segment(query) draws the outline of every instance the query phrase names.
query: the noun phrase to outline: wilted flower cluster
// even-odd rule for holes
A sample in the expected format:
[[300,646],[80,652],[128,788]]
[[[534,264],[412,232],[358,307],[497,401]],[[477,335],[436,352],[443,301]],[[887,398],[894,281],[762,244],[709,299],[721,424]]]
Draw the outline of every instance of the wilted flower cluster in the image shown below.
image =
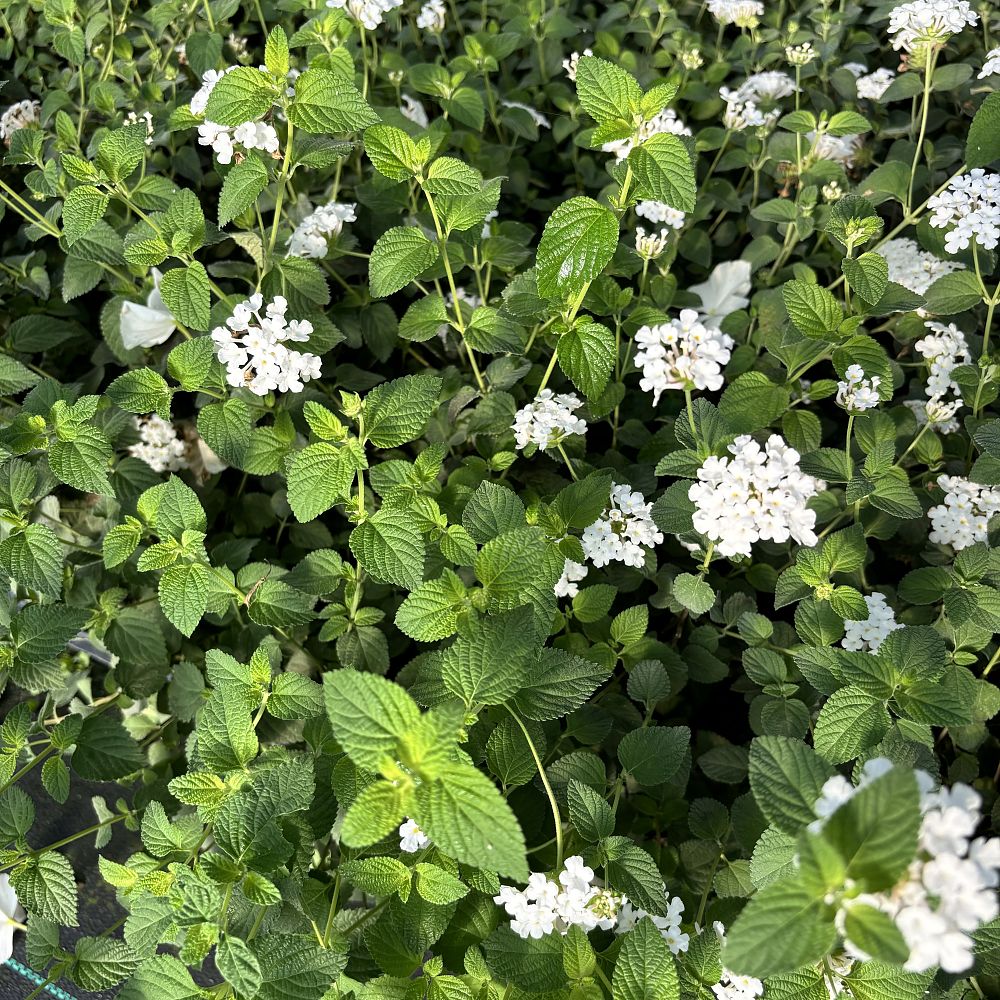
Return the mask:
[[0,117],[0,140],[4,141],[9,145],[11,135],[18,130],[38,123],[41,104],[37,101],[31,100],[23,100],[7,107]]
[[607,142],[602,145],[602,151],[614,153],[618,162],[623,161],[627,157],[636,144],[641,144],[655,134],[668,133],[679,135],[692,135],[691,131],[677,115],[673,108],[666,108],[657,113],[653,118],[640,124],[637,139],[620,139]]
[[665,916],[653,915],[642,909],[634,906],[627,898],[623,896],[615,933],[622,934],[632,930],[639,921],[648,917],[656,927],[674,955],[687,952],[690,942],[690,936],[680,930],[684,909],[683,901],[678,897],[670,897],[664,885],[664,895],[667,903]]
[[601,518],[584,530],[581,540],[586,557],[598,568],[615,561],[638,568],[644,564],[646,551],[663,542],[663,535],[656,527],[651,515],[652,503],[647,503],[643,494],[632,490],[626,485],[615,485],[611,492],[609,508]]
[[337,235],[342,231],[344,223],[356,221],[356,204],[331,202],[314,210],[297,225],[288,241],[287,257],[324,258],[328,250],[328,238]]
[[878,389],[882,379],[878,376],[873,376],[869,379],[860,365],[852,364],[845,369],[845,380],[838,381],[838,388],[836,398],[837,403],[850,412],[861,412],[876,407],[880,400]]
[[[996,888],[1000,882],[1000,839],[973,838],[980,819],[981,795],[965,784],[934,790],[934,782],[924,771],[914,771],[921,794],[920,809],[922,816],[918,840],[918,855],[899,882],[891,890],[860,895],[844,900],[837,921],[843,933],[844,912],[854,905],[869,905],[891,916],[911,952],[903,968],[917,973],[939,966],[946,972],[961,973],[973,966],[973,941],[971,933],[1000,914]],[[820,819],[810,828],[820,829],[833,814],[865,787],[893,769],[893,763],[884,757],[866,762],[857,787],[838,774],[823,785],[822,795],[815,808]],[[860,958],[869,957],[848,939],[845,943],[848,951]]]
[[412,818],[407,817],[397,830],[400,838],[400,850],[406,853],[417,853],[430,845],[431,841]]
[[686,309],[681,311],[679,318],[663,324],[642,327],[635,333],[635,341],[639,348],[635,357],[635,366],[643,371],[639,386],[645,391],[653,393],[654,405],[658,404],[662,392],[666,390],[719,390],[723,383],[722,367],[730,360],[733,339],[714,327],[703,325],[696,310]]
[[962,31],[966,25],[973,26],[979,21],[968,0],[913,0],[895,7],[890,13],[888,29],[894,49],[903,49],[909,52],[926,44],[942,45],[953,35]]
[[868,612],[868,618],[862,621],[848,620],[844,621],[845,635],[841,644],[846,650],[877,652],[882,643],[891,632],[903,627],[901,623],[896,622],[894,610],[887,604],[885,595],[878,591],[864,597]]
[[941,259],[922,249],[914,240],[907,238],[895,238],[878,247],[876,252],[886,260],[888,267],[888,277],[890,281],[897,283],[917,294],[923,295],[934,281],[945,274],[964,269],[960,263]]
[[707,7],[711,14],[723,25],[735,24],[739,27],[753,27],[764,14],[764,4],[758,0],[708,0]]
[[959,476],[941,475],[937,481],[938,486],[945,491],[944,503],[931,508],[928,513],[931,522],[930,541],[950,545],[957,551],[986,540],[989,521],[991,517],[1000,512],[1000,488],[984,486]]
[[666,250],[669,245],[671,234],[670,230],[666,228],[647,234],[643,227],[637,225],[634,244],[636,253],[639,257],[649,260],[653,260],[661,256]]
[[897,75],[893,71],[887,68],[879,68],[872,73],[859,77],[857,81],[857,93],[860,98],[879,101]]
[[237,305],[225,326],[215,328],[211,335],[219,361],[227,367],[227,383],[234,387],[247,388],[257,395],[263,396],[272,391],[301,392],[304,383],[321,375],[320,357],[287,348],[284,341],[306,342],[313,331],[312,324],[307,320],[286,322],[287,300],[282,296],[276,296],[262,317],[263,299],[260,293],[256,293],[247,300]]
[[178,436],[172,423],[154,413],[137,421],[137,429],[141,440],[128,447],[129,454],[143,461],[157,473],[176,471],[187,467],[185,442]]
[[813,530],[817,515],[805,505],[826,485],[799,470],[799,452],[788,446],[780,435],[771,435],[764,448],[747,434],[737,438],[729,447],[732,458],[709,457],[698,471],[698,482],[690,486],[688,496],[697,508],[693,515],[694,528],[713,542],[719,554],[728,557],[738,555],[751,556],[751,545],[758,540],[783,542],[791,538],[806,546],[814,546],[818,540]]
[[513,932],[521,937],[538,939],[554,932],[566,934],[571,926],[577,926],[588,932],[597,928],[609,930],[616,924],[620,898],[594,884],[595,871],[586,865],[580,855],[567,858],[556,882],[543,873],[532,873],[525,888],[520,890],[504,885],[494,900],[511,918],[510,927]]
[[945,247],[949,253],[955,253],[968,248],[973,239],[981,249],[993,250],[1000,242],[1000,174],[988,173],[981,168],[977,168],[952,180],[947,189],[929,200],[927,204],[931,212],[929,223],[934,228],[950,230],[945,234]]
[[402,0],[327,0],[327,7],[343,10],[366,29],[373,30],[381,24],[386,13],[402,5]]
[[543,389],[535,399],[517,412],[512,427],[515,433],[517,448],[522,449],[533,443],[543,450],[560,442],[570,435],[583,435],[586,431],[586,421],[573,414],[584,404],[574,393],[554,394],[550,389]]

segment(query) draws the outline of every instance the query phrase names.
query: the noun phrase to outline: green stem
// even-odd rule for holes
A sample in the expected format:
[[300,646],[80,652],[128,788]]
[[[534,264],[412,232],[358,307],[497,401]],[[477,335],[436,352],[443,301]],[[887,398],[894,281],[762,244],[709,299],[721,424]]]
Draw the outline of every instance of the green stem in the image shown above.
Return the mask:
[[287,184],[293,144],[294,125],[289,118],[287,125],[286,147],[279,177],[272,226],[267,251],[269,256],[273,253],[280,221],[282,205]]
[[920,127],[910,173],[906,202],[904,208],[904,214],[909,215],[912,202],[914,183],[923,143],[926,133],[933,73],[937,57],[937,48],[928,46],[925,52],[925,75],[922,102]]
[[561,869],[563,860],[563,837],[562,822],[558,804],[548,778],[542,761],[527,729],[519,717],[510,706],[506,705],[508,711],[521,730],[527,743],[537,769],[551,808],[555,829],[556,848],[557,852],[555,867]]

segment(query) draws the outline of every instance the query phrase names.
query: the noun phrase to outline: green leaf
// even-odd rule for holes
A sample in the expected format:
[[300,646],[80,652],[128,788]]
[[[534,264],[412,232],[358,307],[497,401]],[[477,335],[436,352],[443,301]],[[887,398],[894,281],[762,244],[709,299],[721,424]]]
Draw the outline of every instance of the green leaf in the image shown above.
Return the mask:
[[218,226],[223,226],[246,211],[256,203],[257,198],[268,184],[268,171],[262,160],[251,153],[247,158],[231,167],[224,180],[219,198],[218,209]]
[[614,816],[607,802],[595,790],[575,779],[570,779],[567,789],[567,795],[569,816],[575,830],[588,841],[595,843],[605,839],[613,834],[615,822]]
[[419,527],[404,509],[383,507],[351,532],[349,542],[352,553],[369,575],[378,582],[394,584],[414,591],[423,580],[425,553],[425,542]]
[[316,599],[279,580],[264,579],[254,591],[247,606],[249,616],[256,624],[278,628],[288,628],[305,624],[314,618],[313,608]]
[[925,292],[926,310],[933,315],[946,316],[954,315],[972,309],[982,301],[982,292],[973,272],[962,270],[943,275],[935,280]]
[[0,543],[0,567],[8,578],[49,597],[58,598],[62,591],[64,552],[63,546],[51,528],[40,524],[28,524],[23,531],[10,535]]
[[519,880],[526,880],[528,873],[524,837],[512,810],[491,780],[470,764],[455,763],[446,766],[437,780],[423,783],[417,788],[414,815],[416,822],[443,852],[461,862]]
[[204,267],[199,261],[194,261],[185,266],[173,268],[164,274],[160,284],[160,293],[164,303],[178,322],[195,330],[207,330],[210,325],[210,315],[211,297],[209,277]]
[[424,189],[432,194],[452,197],[477,194],[481,190],[483,179],[478,170],[453,157],[441,157],[432,163],[427,172],[427,179],[424,183]]
[[677,970],[671,953],[659,930],[649,918],[643,918],[625,937],[615,963],[612,981],[612,1000],[679,1000],[681,993]]
[[373,247],[369,263],[369,278],[371,295],[376,298],[386,297],[400,290],[436,262],[439,256],[439,247],[436,241],[430,240],[419,227],[393,227],[381,235]]
[[358,465],[356,453],[347,447],[338,447],[326,442],[319,442],[293,454],[289,460],[287,470],[288,502],[297,520],[304,523],[315,519],[335,504],[348,498]]
[[412,871],[396,858],[379,856],[341,863],[337,872],[350,883],[366,893],[378,896],[392,895],[409,886],[412,878]]
[[666,914],[666,900],[663,876],[651,855],[626,837],[614,836],[607,839],[603,845],[606,858],[607,879],[610,886],[627,896],[633,904],[653,915],[662,916]]
[[969,169],[987,167],[1000,158],[1000,93],[995,92],[987,95],[977,111],[969,128],[966,142],[965,161]]
[[599,686],[606,681],[611,672],[610,667],[571,654],[564,650],[555,648],[543,648],[540,653],[538,667],[530,671],[527,683],[523,686],[514,699],[514,705],[522,716],[537,721],[547,721],[562,717],[582,705]]
[[383,176],[395,181],[401,181],[418,173],[426,158],[406,132],[398,128],[383,124],[375,124],[365,130],[364,139],[365,151],[375,167]]
[[628,159],[638,184],[636,197],[657,200],[685,213],[694,211],[696,203],[696,178],[691,156],[687,148],[678,136],[666,132],[653,135],[632,149]]
[[631,122],[638,108],[642,93],[636,80],[626,71],[606,60],[591,56],[584,56],[578,62],[576,76],[576,88],[579,101],[584,110],[600,124],[618,119]]
[[688,573],[677,574],[673,581],[672,594],[678,602],[695,616],[703,614],[713,607],[716,596],[712,588],[702,577]]
[[800,280],[787,281],[782,288],[782,295],[788,315],[799,332],[808,337],[821,338],[828,338],[837,331],[843,318],[843,313],[839,304],[831,293],[817,284]]
[[381,384],[372,389],[365,398],[363,414],[366,439],[379,448],[391,448],[413,441],[422,434],[434,412],[443,381],[437,376],[421,374],[401,377]]
[[142,368],[127,372],[117,378],[108,386],[107,393],[112,402],[131,413],[142,414],[158,411],[169,412],[172,393],[165,379],[158,373],[149,368]]
[[208,608],[209,587],[206,568],[200,563],[173,565],[164,570],[159,583],[158,594],[161,607],[168,620],[185,636],[191,635]]
[[844,930],[846,938],[857,948],[873,958],[899,965],[903,965],[909,959],[910,949],[891,917],[869,905],[855,903],[846,909]]
[[239,468],[245,467],[252,443],[253,421],[249,406],[241,399],[229,399],[224,402],[208,404],[199,411],[197,422],[198,431],[205,442],[226,464]]
[[833,775],[833,768],[826,764],[815,751],[799,740],[778,736],[762,736],[752,741],[749,758],[749,779],[755,801],[768,821],[788,833],[794,833],[816,819],[815,802],[820,798],[823,784]]
[[418,723],[420,712],[413,700],[402,687],[382,677],[353,670],[343,669],[323,674],[324,704],[336,738],[345,751],[358,766],[375,771],[388,759],[395,760],[399,743]]
[[544,538],[538,528],[524,528],[505,533],[487,542],[480,551],[475,562],[476,576],[483,585],[490,603],[490,611],[510,610],[528,602],[530,585],[535,580],[546,553]]
[[[257,996],[262,983],[261,970],[256,957],[245,942],[228,934],[216,949],[215,961],[220,973],[236,992],[248,997]],[[273,30],[280,31],[280,27]]]
[[866,303],[873,305],[879,301],[888,286],[888,265],[884,257],[875,252],[867,252],[856,258],[844,258],[842,262],[842,270],[851,287]]
[[445,569],[438,579],[426,581],[414,590],[404,601],[396,613],[395,624],[402,632],[419,641],[428,642],[446,638],[454,634],[457,628],[459,615],[467,607],[467,589],[461,579],[451,570]]
[[258,753],[258,741],[249,712],[243,703],[223,690],[214,692],[198,713],[197,742],[199,755],[204,765],[215,771],[222,772],[244,768]]
[[614,336],[609,329],[599,323],[587,322],[576,326],[559,339],[557,352],[560,368],[581,392],[590,399],[597,398],[603,393],[614,366],[615,348]]
[[436,865],[420,862],[415,866],[416,876],[415,884],[417,891],[422,898],[437,905],[446,905],[465,897],[470,889],[458,878]]
[[48,453],[50,469],[61,481],[83,492],[90,492],[113,497],[114,492],[107,475],[108,466],[113,456],[113,452],[104,434],[93,426],[83,425],[76,429],[75,437],[71,440],[57,440],[51,446]]
[[209,96],[205,110],[205,120],[231,127],[261,118],[272,106],[277,95],[267,75],[261,72],[255,67],[239,66],[226,73],[216,83]]
[[203,992],[194,982],[186,966],[178,959],[171,955],[155,955],[143,962],[133,976],[125,985],[119,995],[119,1000],[199,1000]]
[[134,971],[138,963],[138,958],[126,942],[113,939],[93,937],[85,937],[77,940],[75,946],[76,959],[72,972],[72,979],[84,989],[90,991],[100,991],[109,989],[120,983]]
[[46,605],[28,604],[14,617],[10,625],[10,633],[16,656],[27,661],[48,659],[60,653],[69,641],[77,635],[90,618],[89,610],[61,605]]
[[574,197],[560,204],[547,220],[537,251],[537,288],[540,295],[551,298],[569,299],[575,297],[598,276],[613,256],[618,240],[618,222],[611,210],[587,197]]
[[29,858],[11,870],[10,880],[19,901],[32,917],[39,917],[67,927],[77,927],[77,891],[76,878],[71,865],[65,857],[53,851],[45,851]]
[[[482,544],[504,534],[526,526],[524,505],[515,492],[503,486],[485,480],[476,489],[467,502],[462,515],[462,524],[474,540]],[[603,511],[607,500],[605,496],[599,513]]]
[[289,47],[287,37],[284,30],[279,26],[274,26],[268,35],[265,45],[265,64],[269,72],[275,76],[282,77],[288,74],[289,68]]
[[763,978],[818,962],[835,945],[836,933],[832,918],[821,899],[817,899],[802,885],[794,881],[780,881],[772,884],[759,891],[749,902],[729,930],[723,952],[723,964],[735,973]]
[[273,717],[286,720],[314,718],[323,714],[324,708],[322,688],[317,682],[299,674],[290,672],[278,675],[274,680],[270,696],[267,702],[267,710]]
[[341,840],[347,847],[362,848],[382,840],[398,827],[408,810],[409,793],[390,781],[379,781],[364,788],[351,803],[346,812],[341,831]]
[[379,119],[350,80],[344,76],[319,69],[308,69],[299,76],[295,83],[295,97],[288,110],[290,122],[310,133],[343,133],[360,131],[378,123]]
[[687,727],[652,726],[633,730],[624,736],[618,746],[618,757],[623,769],[642,786],[655,786],[668,781],[676,775],[687,758],[691,735]]
[[95,227],[102,218],[109,204],[109,196],[90,186],[78,186],[69,192],[64,201],[62,211],[64,232],[68,245],[72,246]]
[[849,686],[836,691],[823,706],[815,726],[814,743],[817,751],[830,763],[839,764],[855,759],[866,749],[878,743],[887,732],[891,723],[884,701],[855,686]]
[[89,716],[84,720],[76,741],[76,746],[71,759],[73,770],[82,778],[95,781],[108,781],[127,776],[139,770],[145,763],[145,755],[120,722],[107,714]]

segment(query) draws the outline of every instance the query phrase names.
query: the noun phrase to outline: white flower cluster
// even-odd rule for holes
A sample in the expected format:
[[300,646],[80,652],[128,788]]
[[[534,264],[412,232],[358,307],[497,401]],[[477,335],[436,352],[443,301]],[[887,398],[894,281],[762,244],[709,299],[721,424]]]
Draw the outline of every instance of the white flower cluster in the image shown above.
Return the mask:
[[647,916],[657,928],[674,956],[688,951],[690,940],[689,935],[681,931],[681,924],[684,908],[683,901],[678,897],[670,897],[664,885],[664,893],[667,904],[665,916],[653,915],[642,909],[633,906],[627,898],[623,896],[615,933],[622,934],[632,930],[639,921]]
[[510,929],[520,937],[538,939],[555,932],[565,935],[571,926],[577,926],[588,932],[596,928],[608,930],[615,926],[620,901],[618,896],[593,884],[595,873],[578,855],[565,859],[563,870],[558,874],[558,882],[551,881],[544,873],[532,873],[524,890],[504,885],[494,900],[511,918]]
[[812,152],[817,159],[834,161],[846,167],[851,167],[863,145],[863,140],[861,134],[851,134],[843,136],[835,136],[828,134],[821,135],[817,140],[815,132],[809,132],[806,136],[807,140],[813,145]]
[[804,66],[817,57],[817,51],[811,42],[805,42],[797,45],[787,46],[785,49],[786,58],[791,65],[796,66]]
[[564,565],[563,573],[554,586],[554,592],[557,597],[576,597],[579,591],[577,584],[586,577],[588,570],[587,566],[566,558]]
[[696,389],[715,391],[721,388],[723,383],[722,367],[729,361],[734,343],[731,337],[714,327],[702,323],[697,310],[683,309],[678,318],[667,323],[641,327],[635,334],[635,341],[639,348],[635,356],[635,366],[643,371],[639,386],[645,391],[653,393],[653,401],[656,406],[663,391]]
[[[922,816],[918,842],[918,855],[902,878],[892,889],[845,900],[837,922],[842,929],[845,909],[858,904],[872,906],[892,918],[910,950],[904,969],[920,973],[938,967],[949,973],[962,973],[973,966],[973,940],[970,933],[1000,914],[996,888],[1000,883],[1000,838],[972,839],[980,819],[981,796],[963,783],[934,791],[934,782],[924,771],[914,771],[921,793],[920,808]],[[861,789],[892,769],[893,763],[884,757],[866,762],[857,788],[840,774],[827,780],[815,809],[820,818],[811,828],[818,827]],[[848,940],[844,943],[850,953],[861,959],[869,957]]]
[[155,414],[150,415],[135,422],[141,440],[128,447],[129,454],[143,461],[156,472],[177,471],[188,467],[185,443],[177,434],[172,423]]
[[880,100],[896,76],[895,72],[887,68],[880,68],[869,74],[861,76],[857,79],[857,93],[860,98],[872,100]]
[[367,29],[374,30],[381,24],[385,14],[402,5],[403,0],[327,0],[327,7],[343,10]]
[[4,141],[9,145],[12,134],[16,131],[39,122],[40,118],[40,102],[32,100],[23,100],[7,107],[0,117],[0,140]]
[[780,435],[771,435],[764,448],[747,434],[737,438],[728,448],[733,458],[709,457],[698,471],[698,481],[690,486],[688,496],[697,508],[693,516],[693,528],[713,541],[719,554],[728,557],[739,555],[750,556],[752,543],[762,539],[783,542],[791,538],[806,546],[814,546],[818,539],[814,532],[816,514],[805,505],[826,485],[801,471],[799,467],[799,453],[788,446]]
[[[927,400],[923,405],[922,414],[918,407],[912,407],[918,419],[938,426],[943,433],[950,433],[959,428],[955,415],[962,404],[960,389],[952,374],[956,366],[971,363],[971,355],[963,332],[953,324],[944,324],[933,321],[925,321],[925,327],[933,332],[914,344],[915,350],[925,358],[929,366],[926,388]],[[953,394],[952,400],[946,398]]]
[[[762,981],[753,977],[737,974],[728,969],[724,968],[719,983],[711,988],[716,1000],[752,1000],[763,995],[764,985]],[[721,922],[715,920],[713,928],[723,946],[725,942],[725,928]]]
[[931,508],[928,513],[931,523],[929,538],[932,542],[951,545],[957,551],[986,540],[989,519],[1000,512],[1000,488],[983,486],[963,477],[942,475],[936,480],[939,487],[945,491],[944,503]]
[[1000,75],[1000,46],[989,51],[986,56],[982,69],[978,75],[978,79],[984,79],[993,75]]
[[885,594],[877,592],[864,597],[868,611],[868,617],[865,621],[844,620],[845,634],[841,644],[846,650],[877,652],[885,638],[892,632],[904,626],[895,619],[894,609],[887,604]]
[[415,821],[407,817],[397,830],[400,838],[400,850],[406,853],[416,853],[429,846],[431,842]]
[[931,212],[929,223],[933,228],[944,229],[954,226],[945,236],[945,247],[949,253],[956,253],[969,247],[973,239],[981,249],[993,250],[1000,242],[1000,174],[987,172],[981,168],[977,168],[952,180],[946,190],[928,200],[927,205]]
[[636,140],[630,138],[610,141],[603,144],[601,148],[603,152],[610,152],[614,153],[619,163],[627,157],[636,143],[641,144],[655,134],[667,133],[691,136],[691,131],[677,115],[673,108],[666,108],[657,113],[653,118],[640,124]]
[[739,27],[754,27],[764,12],[764,4],[758,0],[708,0],[708,9],[721,25],[735,24]]
[[201,115],[205,113],[208,99],[217,83],[228,73],[239,67],[230,66],[221,71],[210,69],[203,74],[199,88],[190,100],[190,109],[193,115]]
[[439,34],[445,30],[447,19],[447,13],[444,0],[429,0],[422,7],[416,19],[416,26],[422,30],[435,34]]
[[574,51],[568,58],[562,61],[562,66],[568,77],[571,81],[575,82],[579,61],[583,56],[592,56],[594,52],[589,48],[585,48],[582,53]]
[[741,91],[722,87],[719,92],[720,96],[726,103],[726,107],[723,117],[723,121],[726,128],[732,131],[741,131],[751,128],[769,128],[780,118],[780,111],[776,109],[766,112],[760,110],[754,100],[747,97],[742,96]]
[[821,194],[826,201],[830,203],[834,203],[842,198],[846,194],[835,179],[823,185],[821,189]]
[[238,305],[224,327],[216,327],[211,335],[219,361],[227,367],[227,383],[234,387],[244,387],[261,397],[272,391],[301,392],[304,383],[321,375],[321,362],[318,356],[286,348],[284,341],[306,342],[314,330],[309,320],[286,322],[287,300],[282,296],[276,296],[262,317],[263,297],[256,293]]
[[422,128],[427,128],[429,124],[429,118],[423,105],[418,99],[406,94],[400,94],[403,103],[399,109],[404,118],[408,119]]
[[894,49],[904,49],[908,52],[927,44],[942,45],[951,36],[962,31],[966,25],[972,26],[978,23],[978,17],[967,0],[913,0],[896,7],[890,12],[888,30]]
[[663,202],[652,200],[641,200],[635,206],[636,215],[653,223],[663,224],[674,229],[682,228],[685,218],[685,213],[675,209]]
[[559,443],[570,435],[582,435],[586,433],[586,421],[573,415],[584,403],[574,394],[555,394],[549,389],[543,389],[533,401],[522,408],[516,413],[514,422],[511,426],[515,433],[517,449],[523,449],[533,442],[542,450]]
[[287,257],[324,258],[328,250],[328,237],[338,235],[342,231],[344,223],[356,221],[356,204],[331,202],[314,210],[297,225],[287,243]]
[[279,138],[273,126],[263,122],[246,122],[234,128],[227,127],[211,121],[206,121],[198,126],[198,143],[212,148],[218,163],[225,165],[231,163],[239,145],[247,150],[260,149],[275,155],[279,147]]
[[666,250],[670,243],[671,231],[665,228],[647,234],[643,227],[637,225],[635,236],[635,251],[638,256],[647,260],[653,260],[661,256]]
[[735,91],[740,100],[748,100],[757,103],[772,103],[795,93],[797,89],[794,79],[784,72],[772,70],[759,72],[751,75]]
[[638,569],[644,565],[646,551],[663,542],[663,535],[656,527],[651,515],[652,503],[647,503],[643,495],[626,485],[614,485],[611,492],[609,508],[601,518],[584,530],[581,540],[586,557],[598,568],[617,560]]
[[924,250],[914,240],[907,238],[897,238],[886,242],[875,251],[887,261],[889,280],[900,285],[917,294],[923,295],[934,281],[945,274],[964,269],[963,265],[957,262],[938,259],[935,255]]
[[836,397],[836,402],[850,412],[862,412],[877,406],[880,401],[878,389],[882,379],[878,376],[873,376],[868,380],[861,365],[853,364],[845,369],[845,380],[839,381]]

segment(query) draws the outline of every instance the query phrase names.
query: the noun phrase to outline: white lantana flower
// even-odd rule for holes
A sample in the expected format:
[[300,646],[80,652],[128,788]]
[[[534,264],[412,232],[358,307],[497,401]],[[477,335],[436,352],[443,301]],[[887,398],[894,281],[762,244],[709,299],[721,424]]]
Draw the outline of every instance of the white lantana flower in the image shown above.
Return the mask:
[[708,0],[707,6],[709,11],[721,25],[734,24],[739,27],[746,28],[755,27],[760,19],[764,14],[764,4],[758,0]]
[[643,495],[626,485],[615,485],[611,492],[609,507],[601,518],[584,530],[581,540],[585,554],[595,567],[600,568],[616,560],[640,569],[644,564],[646,551],[663,542],[663,535],[656,527],[651,515],[652,503],[647,503]]
[[574,393],[556,395],[548,388],[542,390],[532,402],[523,407],[516,413],[514,422],[511,426],[515,433],[517,449],[523,449],[532,443],[542,450],[560,443],[567,437],[573,435],[582,435],[586,433],[586,422],[573,414],[584,404]]
[[669,245],[671,234],[669,229],[663,229],[647,234],[643,227],[637,225],[635,236],[635,250],[637,255],[647,260],[653,260],[661,256],[666,250]]
[[562,60],[562,66],[568,77],[571,81],[575,82],[579,61],[583,57],[588,56],[592,56],[594,52],[589,48],[585,48],[582,53],[575,51],[566,59]]
[[188,467],[185,443],[178,435],[172,423],[155,414],[136,420],[140,441],[128,447],[129,454],[143,461],[156,472],[177,471]]
[[298,224],[287,242],[287,257],[324,258],[329,250],[328,241],[330,237],[339,235],[345,222],[356,222],[356,204],[331,202],[315,209]]
[[635,357],[635,364],[642,372],[640,387],[645,391],[653,393],[654,406],[658,404],[662,392],[668,390],[719,390],[723,383],[722,367],[730,360],[733,339],[714,327],[703,324],[694,309],[681,310],[680,317],[663,324],[642,327],[635,333],[635,341],[639,348]]
[[586,577],[588,570],[587,566],[570,559],[565,559],[563,573],[554,586],[554,592],[557,597],[576,597],[579,591],[577,584]]
[[978,23],[979,18],[967,0],[913,0],[895,7],[890,13],[888,30],[894,50],[904,49],[908,52],[927,44],[942,45],[953,35],[959,33],[967,26],[973,26]]
[[163,301],[159,290],[163,274],[155,266],[152,270],[154,285],[147,297],[145,305],[129,301],[122,302],[119,320],[119,330],[123,345],[128,350],[158,346],[168,340],[177,327],[172,314]]
[[799,470],[799,452],[787,446],[781,435],[771,435],[764,448],[747,434],[736,438],[728,448],[733,458],[709,457],[697,472],[698,481],[690,486],[687,497],[697,506],[693,516],[693,528],[709,539],[721,556],[751,555],[751,545],[758,540],[769,540],[780,543],[792,539],[811,548],[819,541],[814,531],[816,515],[806,504],[826,485]]
[[723,116],[723,122],[727,130],[736,131],[742,131],[752,128],[769,128],[780,118],[780,111],[776,109],[765,112],[758,107],[754,100],[741,94],[740,90],[732,90],[723,86],[719,92],[720,96],[726,103],[726,109]]
[[882,379],[878,376],[866,377],[863,369],[860,365],[854,364],[847,367],[845,371],[845,380],[839,381],[836,399],[837,404],[843,406],[848,412],[859,413],[876,407],[880,401],[878,389]]
[[447,21],[447,11],[443,0],[428,0],[422,7],[417,17],[416,22],[417,27],[433,34],[439,34],[444,31]]
[[655,134],[668,133],[679,135],[692,135],[691,131],[677,115],[673,108],[665,108],[656,114],[652,119],[642,122],[638,129],[638,136],[634,142],[632,138],[615,140],[604,143],[601,148],[603,152],[610,152],[615,154],[617,163],[626,159],[636,143],[640,145]]
[[936,482],[945,493],[943,504],[932,507],[927,513],[932,525],[929,538],[932,542],[949,545],[957,551],[986,540],[989,520],[1000,511],[1000,488],[984,486],[962,477],[941,475]]
[[897,75],[889,68],[879,68],[870,74],[861,76],[857,79],[857,93],[860,98],[879,101]]
[[344,10],[351,17],[369,30],[374,30],[381,24],[386,13],[402,5],[402,0],[326,0],[327,7]]
[[675,209],[663,202],[652,200],[642,200],[635,205],[635,212],[637,216],[644,218],[651,222],[665,225],[678,230],[683,227],[685,219],[685,213]]
[[977,168],[952,180],[945,191],[930,198],[926,204],[931,213],[929,220],[930,227],[949,230],[945,235],[945,248],[950,253],[957,253],[968,248],[973,239],[981,249],[992,250],[1000,243],[1000,174],[987,172],[981,168]]
[[665,916],[653,915],[642,909],[634,906],[627,898],[623,897],[615,933],[622,934],[629,932],[644,918],[649,918],[658,930],[674,956],[687,952],[690,941],[689,935],[681,932],[681,925],[684,909],[684,904],[680,897],[670,897],[664,885],[664,896],[667,903]]
[[406,853],[417,853],[430,845],[431,841],[414,820],[407,817],[398,829],[400,840],[400,849]]
[[988,52],[981,71],[978,75],[978,79],[985,79],[994,75],[1000,75],[1000,47],[996,47]]
[[885,595],[878,591],[864,597],[868,612],[868,618],[863,621],[845,620],[845,635],[841,644],[846,650],[877,652],[885,638],[892,632],[904,626],[895,619],[894,610],[887,603]]
[[422,103],[417,99],[405,93],[399,96],[403,103],[399,109],[404,118],[408,119],[422,128],[427,128],[429,124],[429,119],[426,111]]
[[774,103],[795,93],[797,89],[794,79],[784,72],[771,70],[759,72],[751,75],[737,88],[736,92],[741,100],[749,100],[758,103]]
[[907,238],[896,238],[885,243],[875,251],[887,261],[889,280],[900,285],[917,294],[923,295],[934,281],[945,274],[965,269],[961,263],[953,261],[943,260],[924,250],[914,240]]
[[0,965],[6,963],[13,955],[13,939],[18,924],[23,924],[26,918],[26,913],[19,903],[18,899],[7,874],[0,874]]

